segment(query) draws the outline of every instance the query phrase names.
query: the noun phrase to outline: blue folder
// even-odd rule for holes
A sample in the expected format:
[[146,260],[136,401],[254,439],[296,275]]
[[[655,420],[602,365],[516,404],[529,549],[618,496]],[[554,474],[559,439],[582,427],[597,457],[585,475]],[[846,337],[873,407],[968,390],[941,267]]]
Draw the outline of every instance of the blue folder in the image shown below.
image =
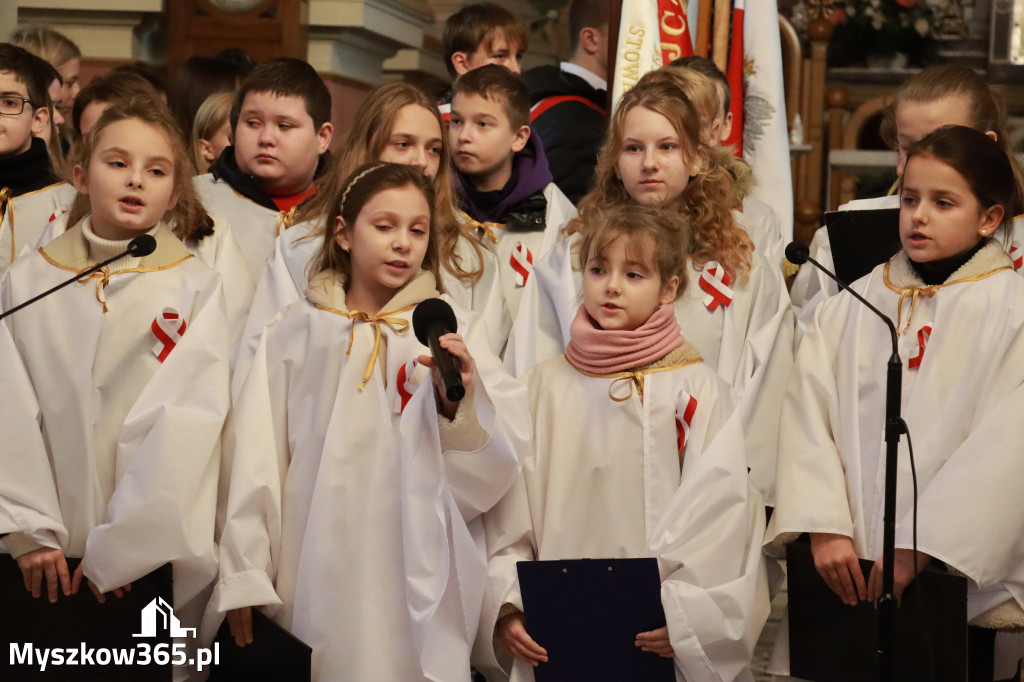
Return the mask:
[[665,626],[666,622],[660,596],[661,582],[656,559],[650,558],[638,559],[594,559],[518,562],[517,566],[526,619],[526,627],[532,638],[547,650],[549,660],[535,668],[536,682],[568,682],[579,680],[590,682],[621,682],[625,680],[643,680],[647,682],[675,682],[674,661],[634,647],[635,635]]

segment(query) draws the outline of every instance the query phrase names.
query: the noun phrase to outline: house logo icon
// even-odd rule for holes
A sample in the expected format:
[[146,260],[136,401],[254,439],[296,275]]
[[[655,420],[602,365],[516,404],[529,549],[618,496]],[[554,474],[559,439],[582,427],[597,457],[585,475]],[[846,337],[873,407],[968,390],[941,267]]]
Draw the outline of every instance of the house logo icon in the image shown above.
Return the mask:
[[169,631],[170,637],[196,637],[196,628],[182,628],[178,619],[174,614],[172,607],[161,598],[157,596],[141,611],[141,632],[133,635],[133,637],[156,637],[158,629]]

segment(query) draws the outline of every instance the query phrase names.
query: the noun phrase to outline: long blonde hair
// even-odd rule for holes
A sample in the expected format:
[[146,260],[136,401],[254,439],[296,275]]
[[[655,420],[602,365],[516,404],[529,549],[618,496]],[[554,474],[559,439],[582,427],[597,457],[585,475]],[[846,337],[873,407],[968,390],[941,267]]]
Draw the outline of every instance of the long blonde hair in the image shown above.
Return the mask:
[[210,95],[199,107],[195,115],[191,136],[191,150],[193,162],[198,174],[203,174],[207,172],[210,165],[203,156],[200,147],[200,140],[210,141],[217,132],[229,119],[230,111],[234,98],[234,94],[230,92],[221,92]]
[[[105,130],[116,122],[133,119],[154,127],[164,134],[173,152],[174,174],[174,189],[178,194],[177,203],[164,216],[177,236],[183,241],[193,240],[198,241],[213,233],[213,222],[204,209],[191,178],[192,166],[180,131],[170,111],[163,102],[146,95],[138,95],[124,101],[115,103],[105,110],[95,125],[84,138],[79,158],[76,165],[87,172],[98,141]],[[74,200],[68,219],[68,225],[74,225],[92,211],[89,195],[79,193]]]
[[998,91],[987,83],[985,79],[972,69],[961,65],[948,64],[931,66],[912,76],[900,85],[892,102],[886,108],[880,131],[884,141],[895,150],[898,146],[895,116],[897,106],[902,102],[926,103],[957,96],[965,98],[969,104],[971,121],[970,127],[982,132],[993,131],[996,135],[997,141],[1010,161],[1017,184],[1024,190],[1024,173],[1011,145],[1006,122],[1006,116]]
[[[347,178],[355,168],[379,159],[392,134],[395,124],[402,109],[411,105],[419,106],[432,113],[441,133],[442,147],[438,172],[433,181],[437,199],[432,207],[438,235],[441,267],[457,278],[473,282],[479,279],[483,271],[483,254],[477,240],[466,233],[456,217],[456,202],[446,130],[435,103],[423,91],[408,83],[396,82],[377,87],[361,105],[338,153],[334,155],[331,167],[318,183],[317,194],[300,207],[296,221],[315,220],[320,224],[314,234],[318,235],[331,225],[322,221],[331,209],[331,198],[343,179]],[[460,237],[465,237],[476,252],[477,267],[463,262],[455,251]]]
[[28,25],[19,28],[12,32],[9,42],[23,48],[48,62],[58,69],[73,59],[81,59],[82,53],[75,43],[62,34],[46,26],[40,25]]
[[629,91],[624,95],[610,121],[604,144],[597,160],[594,188],[579,202],[579,216],[571,221],[564,230],[567,235],[582,231],[603,212],[613,205],[635,205],[636,201],[630,196],[615,170],[621,149],[626,115],[636,107],[642,107],[662,115],[673,125],[679,138],[684,158],[694,174],[681,194],[661,207],[681,211],[690,223],[690,254],[693,262],[698,268],[711,261],[719,261],[734,278],[738,275],[744,280],[751,268],[753,245],[748,235],[734,220],[732,210],[739,207],[734,181],[727,169],[728,150],[711,147],[701,141],[699,116],[693,104],[678,84],[676,75],[659,70],[648,73]]

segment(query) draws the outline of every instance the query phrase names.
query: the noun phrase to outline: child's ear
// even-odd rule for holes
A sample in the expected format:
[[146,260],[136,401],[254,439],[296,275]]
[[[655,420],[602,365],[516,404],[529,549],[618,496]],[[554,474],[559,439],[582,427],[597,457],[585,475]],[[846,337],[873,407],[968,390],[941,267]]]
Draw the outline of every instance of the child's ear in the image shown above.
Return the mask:
[[87,174],[84,168],[80,165],[74,165],[72,172],[73,185],[79,194],[88,195],[88,187]]
[[461,52],[455,52],[451,57],[451,61],[457,77],[463,75],[471,70],[469,64],[469,55],[465,52],[459,51]]
[[520,151],[524,148],[528,141],[531,133],[530,125],[523,125],[515,133],[512,142],[511,150],[515,153]]
[[31,133],[33,137],[39,137],[49,128],[50,114],[48,107],[39,107],[34,110],[31,126]]
[[983,237],[990,236],[1001,224],[1005,214],[1005,210],[1003,205],[995,204],[981,211],[981,219],[978,231],[979,235]]
[[336,241],[343,251],[349,251],[351,243],[349,232],[346,228],[345,220],[340,216],[338,216],[335,221],[334,232]]
[[199,150],[201,155],[205,161],[212,164],[216,160],[213,154],[213,145],[207,140],[201,138],[198,140],[199,146]]
[[318,142],[318,154],[322,154],[327,151],[331,143],[333,135],[333,125],[329,122],[325,122],[317,132]]
[[680,279],[679,277],[675,275],[663,283],[659,295],[659,302],[661,305],[670,304],[675,301]]

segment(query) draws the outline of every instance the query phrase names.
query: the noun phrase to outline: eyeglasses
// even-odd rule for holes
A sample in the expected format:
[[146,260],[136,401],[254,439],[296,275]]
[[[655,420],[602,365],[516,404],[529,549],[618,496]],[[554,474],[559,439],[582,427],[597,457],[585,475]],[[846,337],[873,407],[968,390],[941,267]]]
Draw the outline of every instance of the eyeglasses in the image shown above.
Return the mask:
[[26,104],[35,106],[30,99],[12,95],[2,95],[0,98],[0,115],[13,116],[17,116],[23,113]]

